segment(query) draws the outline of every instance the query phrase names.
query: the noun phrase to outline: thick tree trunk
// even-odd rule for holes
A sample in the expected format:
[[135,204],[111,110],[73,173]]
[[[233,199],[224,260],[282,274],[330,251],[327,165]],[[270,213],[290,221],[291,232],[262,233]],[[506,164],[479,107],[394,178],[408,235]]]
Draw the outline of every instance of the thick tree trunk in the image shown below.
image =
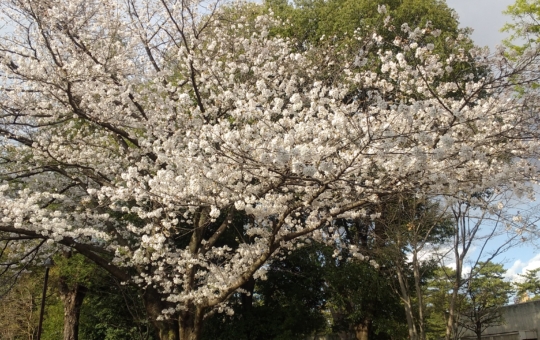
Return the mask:
[[[162,311],[173,306],[162,299],[162,295],[152,288],[146,288],[143,295],[144,304],[148,315],[151,319],[153,325],[157,328],[160,340],[200,340],[204,310],[189,303],[185,306],[186,310],[181,311],[176,317],[172,315],[166,320],[160,320],[164,316]],[[194,229],[189,245],[190,252],[194,255],[198,254],[203,236],[204,231],[207,225],[209,208],[203,208],[196,214],[194,219],[199,227]],[[195,278],[196,266],[186,271],[188,291],[192,289],[195,285]]]
[[200,340],[201,336],[202,325],[204,312],[201,308],[193,306],[186,311],[182,312],[179,319],[180,329],[180,340]]
[[60,280],[60,295],[64,308],[64,323],[63,340],[78,340],[79,319],[82,305],[87,290],[83,285],[76,284],[72,287],[69,287],[65,280]]
[[155,328],[157,329],[159,338],[161,340],[180,340],[179,327],[178,322],[173,319],[160,320],[160,316],[162,316],[162,311],[167,308],[166,304],[161,300],[161,296],[151,288],[147,288],[144,292],[143,299],[147,314]]
[[171,322],[158,321],[154,322],[154,327],[158,328],[158,335],[160,340],[179,340],[181,339],[177,328],[175,322]]
[[356,340],[369,340],[369,333],[371,324],[371,320],[367,319],[365,319],[359,324],[355,325],[354,330],[355,330]]

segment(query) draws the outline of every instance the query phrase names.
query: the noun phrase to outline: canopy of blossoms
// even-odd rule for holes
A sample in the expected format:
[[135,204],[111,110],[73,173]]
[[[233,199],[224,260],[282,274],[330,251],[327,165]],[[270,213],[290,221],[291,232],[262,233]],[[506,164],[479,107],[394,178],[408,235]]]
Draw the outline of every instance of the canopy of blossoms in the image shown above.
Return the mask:
[[[501,55],[488,59],[479,49],[460,50],[443,60],[433,52],[434,44],[426,43],[438,30],[401,27],[401,39],[386,42],[379,36],[355,37],[363,48],[353,54],[337,55],[330,46],[299,49],[291,42],[271,32],[281,22],[271,16],[231,21],[217,5],[193,1],[153,0],[6,0],[1,3],[2,20],[10,23],[0,42],[0,134],[1,162],[0,231],[27,239],[13,245],[12,257],[62,246],[72,247],[120,278],[155,292],[162,300],[164,315],[179,315],[188,310],[200,316],[215,308],[222,312],[226,299],[252,276],[264,275],[264,265],[279,249],[291,247],[305,236],[321,237],[321,228],[331,225],[334,219],[366,215],[366,207],[393,193],[463,197],[492,188],[507,188],[525,193],[527,181],[536,180],[538,147],[537,93],[533,85],[538,73],[534,50],[513,61]],[[235,247],[219,238],[236,227]]]

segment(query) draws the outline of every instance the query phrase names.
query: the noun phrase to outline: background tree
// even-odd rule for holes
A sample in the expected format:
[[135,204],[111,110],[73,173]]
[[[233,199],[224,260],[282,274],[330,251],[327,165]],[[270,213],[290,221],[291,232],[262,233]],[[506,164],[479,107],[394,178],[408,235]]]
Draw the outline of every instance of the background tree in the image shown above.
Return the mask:
[[[146,340],[155,338],[154,330],[135,289],[122,285],[101,268],[90,262],[84,257],[75,253],[65,252],[54,257],[54,265],[51,271],[51,287],[52,303],[48,307],[47,321],[43,339],[58,339],[59,322],[63,325],[63,340],[90,339],[133,339]],[[58,305],[62,305],[62,311],[59,310]],[[60,312],[60,317],[53,315]],[[53,304],[56,297],[56,305]]]
[[[531,219],[505,211],[504,207],[511,208],[512,196],[504,190],[493,191],[489,190],[483,193],[475,193],[462,200],[449,200],[452,222],[452,228],[450,244],[440,246],[434,253],[438,258],[441,265],[446,267],[449,263],[453,263],[454,270],[448,278],[453,281],[448,310],[446,333],[446,339],[458,338],[459,332],[459,311],[462,291],[473,277],[464,275],[464,264],[468,263],[474,272],[481,269],[481,263],[489,263],[498,256],[521,242],[523,235],[534,224],[535,216]],[[472,255],[471,247],[477,247],[476,251]],[[496,244],[492,244],[495,238],[498,238]]]
[[242,339],[292,339],[306,338],[315,334],[327,331],[329,325],[325,316],[325,304],[330,297],[325,280],[326,274],[324,262],[326,258],[322,247],[316,244],[312,244],[295,250],[283,260],[270,262],[265,269],[267,271],[265,280],[258,279],[253,281],[251,287],[245,287],[232,298],[233,315],[226,315],[217,313],[213,315],[203,333],[203,339],[221,339],[225,340]]
[[374,268],[371,264],[352,260],[342,259],[329,257],[326,272],[327,289],[329,297],[325,307],[330,311],[332,318],[332,329],[335,333],[354,334],[354,338],[359,340],[376,339],[384,339],[403,338],[406,333],[406,325],[403,310],[398,297],[392,293],[392,289],[389,283],[390,275]]
[[[78,339],[99,340],[105,339],[116,340],[154,340],[158,338],[150,320],[146,314],[137,291],[130,286],[122,286],[110,278],[102,276],[100,284],[95,284],[87,293],[81,308],[78,329]],[[56,287],[51,287],[47,300],[42,336],[42,340],[55,340],[62,339],[64,335],[65,320],[64,315],[64,304]]]
[[537,44],[539,40],[540,26],[539,17],[540,19],[540,2],[537,0],[517,0],[514,4],[509,6],[505,12],[505,14],[510,16],[512,21],[506,24],[502,29],[502,31],[508,32],[512,35],[505,41],[506,45],[510,47],[515,51],[522,54],[526,48]]
[[512,284],[504,279],[505,270],[503,265],[490,262],[480,262],[477,267],[473,268],[464,291],[466,297],[461,312],[460,324],[461,326],[474,332],[478,340],[482,340],[482,333],[489,327],[502,324],[504,320],[501,312],[501,308],[508,303],[511,296],[514,292]]
[[[132,287],[122,286],[105,272],[78,255],[67,258],[59,254],[50,272],[41,340],[73,339],[77,337],[90,340],[106,339],[117,340],[151,340],[157,337],[138,296],[139,292]],[[0,338],[5,339],[36,339],[43,283],[43,271],[38,268],[31,268],[32,270],[22,274],[7,292],[0,297],[0,305],[3,311],[0,315]],[[80,311],[74,311],[71,305],[65,303],[66,289],[72,297],[74,284],[83,285],[86,289],[84,299],[78,307]],[[76,321],[76,325],[69,324]]]
[[[455,271],[448,267],[437,267],[433,272],[431,276],[427,278],[427,284],[423,287],[426,306],[426,338],[432,340],[441,338],[445,336],[450,301],[452,294],[452,287],[455,280]],[[462,300],[462,295],[461,294],[457,304],[457,310],[461,310]]]
[[117,340],[157,340],[158,336],[147,314],[139,296],[140,292],[133,287],[126,285],[122,285],[112,277],[108,276],[102,276],[99,283],[94,283],[88,292],[82,307],[79,330],[81,339],[96,340],[106,339]]
[[538,274],[540,271],[540,267],[532,270],[527,270],[525,274],[519,274],[522,281],[518,281],[514,283],[517,295],[520,302],[524,302],[530,300],[536,300],[540,299],[540,279]]
[[18,282],[7,292],[0,296],[0,338],[8,340],[14,340],[18,339],[31,340],[36,339],[39,319],[43,275],[38,270],[34,273],[27,273],[20,276]]
[[432,202],[424,198],[420,199],[413,197],[398,197],[381,212],[381,216],[378,220],[384,232],[386,244],[381,250],[383,258],[395,277],[394,284],[394,290],[400,298],[404,307],[409,328],[409,338],[414,339],[426,339],[426,305],[424,298],[426,280],[431,276],[436,264],[433,258],[429,256],[433,249],[446,242],[451,232],[451,223],[445,210],[440,207],[438,203]]
[[82,305],[92,280],[96,274],[96,267],[89,264],[83,256],[73,254],[72,252],[67,251],[56,257],[56,264],[55,268],[57,272],[57,290],[63,305],[63,340],[77,340],[79,337],[79,322]]
[[[277,15],[287,20],[290,24],[283,29],[280,33],[293,38],[299,46],[306,46],[310,44],[318,44],[322,36],[326,36],[341,42],[346,41],[350,43],[354,32],[359,30],[365,33],[371,33],[374,29],[384,36],[385,40],[391,41],[398,35],[402,24],[406,23],[412,27],[425,27],[429,23],[434,27],[442,32],[441,41],[449,37],[455,37],[460,32],[454,11],[446,5],[446,1],[432,0],[413,0],[397,1],[393,0],[385,1],[363,0],[359,1],[343,0],[324,1],[320,0],[302,0],[290,2],[283,0],[268,0],[264,3]],[[387,30],[381,29],[381,18],[378,8],[381,4],[387,7],[387,14],[391,19],[395,29]],[[442,42],[438,47],[442,47]]]

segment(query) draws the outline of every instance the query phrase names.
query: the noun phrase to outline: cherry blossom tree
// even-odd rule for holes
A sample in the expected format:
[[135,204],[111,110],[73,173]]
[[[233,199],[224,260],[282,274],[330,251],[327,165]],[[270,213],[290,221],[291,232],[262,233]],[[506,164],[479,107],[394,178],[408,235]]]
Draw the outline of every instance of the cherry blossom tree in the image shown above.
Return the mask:
[[[265,262],[303,242],[305,237],[326,238],[321,228],[330,228],[336,219],[369,215],[364,208],[392,194],[460,196],[502,186],[525,192],[527,181],[536,178],[538,92],[529,85],[537,79],[536,51],[524,53],[516,62],[502,56],[487,58],[480,49],[462,50],[455,41],[456,53],[441,61],[426,37],[440,33],[434,28],[399,27],[401,38],[386,42],[377,34],[356,37],[363,47],[353,54],[333,50],[330,42],[298,52],[290,41],[272,33],[281,23],[270,15],[232,21],[218,4],[191,0],[6,0],[1,3],[2,20],[8,23],[0,43],[1,223],[3,257],[11,268],[68,246],[128,284],[137,285],[162,339],[198,340],[205,315],[230,311],[226,300],[252,277],[265,277]],[[237,229],[234,247],[221,236]],[[474,66],[491,70],[479,78],[472,73]]]

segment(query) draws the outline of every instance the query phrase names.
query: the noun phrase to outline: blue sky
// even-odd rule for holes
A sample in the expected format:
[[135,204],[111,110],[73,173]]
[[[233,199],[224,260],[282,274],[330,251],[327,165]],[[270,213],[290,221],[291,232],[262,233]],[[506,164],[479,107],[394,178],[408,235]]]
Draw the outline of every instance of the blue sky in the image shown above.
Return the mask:
[[[449,7],[454,8],[458,14],[461,25],[465,27],[470,27],[474,29],[472,36],[475,43],[480,46],[488,46],[492,51],[507,35],[499,31],[505,23],[509,21],[509,17],[501,14],[507,7],[515,2],[515,0],[446,0]],[[509,251],[502,256],[496,259],[497,262],[503,262],[508,270],[507,275],[509,279],[516,279],[518,274],[523,273],[528,269],[532,269],[540,267],[540,240],[534,240],[530,243],[523,243]]]

